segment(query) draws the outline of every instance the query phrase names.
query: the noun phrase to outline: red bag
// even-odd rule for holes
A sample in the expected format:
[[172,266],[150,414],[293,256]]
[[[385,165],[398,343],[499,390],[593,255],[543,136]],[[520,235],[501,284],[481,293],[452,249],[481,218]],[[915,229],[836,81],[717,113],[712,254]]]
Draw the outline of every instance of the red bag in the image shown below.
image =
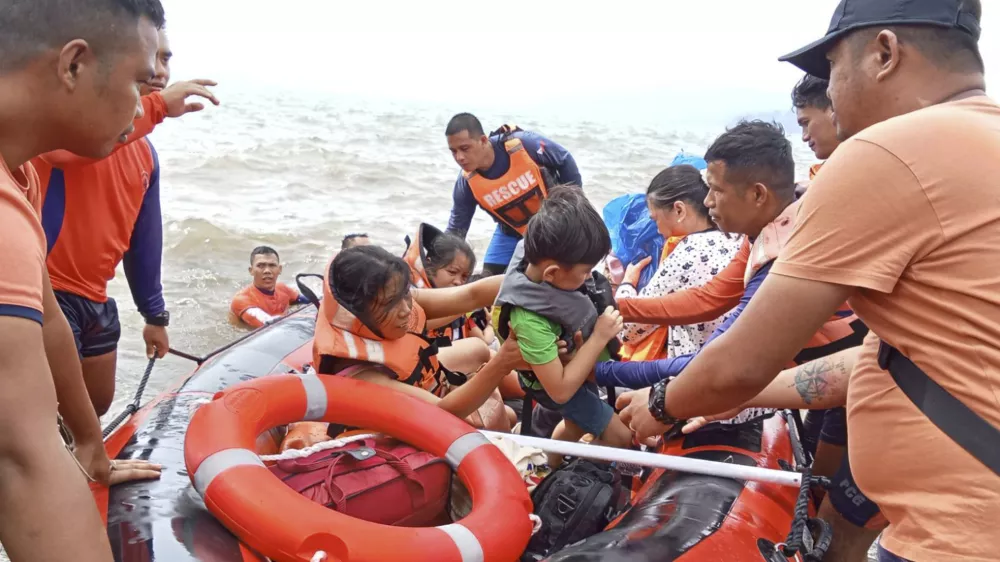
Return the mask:
[[391,438],[374,438],[347,444],[343,447],[319,452],[305,458],[281,460],[269,469],[292,488],[313,501],[355,518],[382,524],[410,527],[430,526],[450,522],[446,515],[452,472],[444,460]]

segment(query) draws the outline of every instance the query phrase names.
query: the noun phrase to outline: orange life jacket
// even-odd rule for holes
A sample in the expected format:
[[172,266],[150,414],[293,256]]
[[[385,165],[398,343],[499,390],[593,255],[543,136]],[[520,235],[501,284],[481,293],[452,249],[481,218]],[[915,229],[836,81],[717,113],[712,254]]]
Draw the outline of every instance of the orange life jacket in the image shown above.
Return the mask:
[[504,145],[509,155],[510,165],[507,172],[499,178],[494,180],[487,179],[477,172],[464,173],[472,193],[479,205],[496,219],[523,236],[530,218],[537,213],[547,195],[548,187],[545,182],[542,169],[532,159],[519,139],[512,138],[505,141]]
[[417,303],[413,303],[408,332],[403,338],[388,341],[375,333],[335,298],[330,288],[328,268],[324,281],[324,297],[320,304],[314,339],[313,362],[320,374],[335,375],[323,357],[328,357],[361,361],[383,366],[401,382],[420,387],[441,397],[449,388],[442,382],[446,375],[437,358],[437,345],[423,335],[426,323],[426,313]]
[[817,173],[818,174],[820,170],[823,165],[823,162],[812,165],[809,170],[809,177],[810,181],[814,179]]
[[[745,275],[745,283],[749,282],[753,275],[764,266],[777,258],[780,251],[786,244],[794,228],[796,214],[800,204],[800,200],[790,205],[773,221],[763,229],[752,245]],[[809,348],[820,347],[849,336],[855,333],[855,329],[851,324],[858,319],[846,301],[832,318],[827,321],[804,347]]]

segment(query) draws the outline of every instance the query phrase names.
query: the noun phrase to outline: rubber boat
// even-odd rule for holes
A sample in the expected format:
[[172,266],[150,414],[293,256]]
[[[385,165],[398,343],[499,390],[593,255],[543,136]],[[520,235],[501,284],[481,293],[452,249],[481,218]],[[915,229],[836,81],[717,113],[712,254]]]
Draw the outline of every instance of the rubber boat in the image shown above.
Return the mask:
[[[105,439],[112,459],[145,459],[164,466],[160,480],[119,485],[110,489],[93,487],[94,497],[105,520],[115,562],[218,562],[271,560],[249,545],[257,539],[245,532],[243,542],[210,513],[186,466],[185,439],[193,418],[207,428],[227,414],[225,404],[247,403],[233,398],[233,390],[293,378],[263,376],[297,374],[310,359],[316,313],[311,307],[289,315],[199,360],[197,368],[137,411]],[[775,552],[791,526],[799,492],[791,487],[655,470],[635,494],[632,508],[612,523],[606,531],[550,557],[552,561],[691,561],[776,562],[790,559]],[[739,427],[711,426],[697,433],[665,444],[662,453],[790,471],[794,455],[785,420],[776,416]],[[319,560],[515,560],[508,545],[497,545],[484,537],[480,551],[465,552],[457,538],[458,554],[445,556],[429,552],[418,555],[359,557],[334,549]],[[213,510],[228,522],[230,528],[246,530],[253,521],[235,522],[216,504],[228,502],[230,511],[259,508],[254,490],[243,488],[225,498],[212,500]],[[262,455],[275,453],[283,435],[280,429],[263,430],[254,442],[244,445]],[[477,470],[479,479],[506,482],[506,472]],[[505,498],[508,507],[527,497],[517,484]],[[480,536],[495,534],[498,517],[493,516],[488,529],[475,530]],[[276,557],[291,560],[311,560],[308,553]],[[420,435],[398,436],[418,447]],[[319,508],[343,518],[296,495],[308,509]],[[470,471],[464,464],[457,471],[465,481]],[[194,448],[225,448],[200,441]],[[460,430],[452,440],[471,437]],[[488,550],[506,548],[502,557]],[[209,454],[195,451],[194,456],[202,460]],[[209,430],[207,441],[218,441]],[[432,446],[424,449],[445,456]],[[815,560],[797,555],[792,560]]]

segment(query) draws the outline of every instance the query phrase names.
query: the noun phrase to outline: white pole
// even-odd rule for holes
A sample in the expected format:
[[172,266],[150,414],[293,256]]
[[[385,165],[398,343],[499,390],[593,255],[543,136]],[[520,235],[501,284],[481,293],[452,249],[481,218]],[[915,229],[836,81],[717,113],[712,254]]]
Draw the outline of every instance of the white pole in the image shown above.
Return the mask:
[[773,483],[796,488],[801,486],[801,473],[676,456],[630,450],[582,443],[553,440],[520,435],[481,430],[483,435],[508,439],[524,446],[533,447],[549,453],[624,463],[649,467],[744,480]]

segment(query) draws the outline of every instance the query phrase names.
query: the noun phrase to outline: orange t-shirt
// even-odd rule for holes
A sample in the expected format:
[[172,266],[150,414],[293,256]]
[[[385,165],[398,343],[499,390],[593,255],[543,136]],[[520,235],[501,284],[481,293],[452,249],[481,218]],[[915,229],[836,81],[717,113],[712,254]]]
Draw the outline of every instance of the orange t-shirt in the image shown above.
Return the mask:
[[158,183],[159,171],[154,150],[147,139],[140,139],[119,149],[111,156],[100,161],[57,167],[44,155],[31,160],[40,178],[46,205],[45,223],[52,247],[46,263],[54,290],[69,292],[95,302],[107,302],[107,283],[114,278],[116,268],[132,245],[132,238],[140,211],[151,187],[155,189],[153,197],[159,198]]
[[42,322],[43,312],[43,276],[45,269],[46,241],[40,220],[41,208],[41,199],[38,189],[38,178],[32,166],[26,163],[12,173],[0,157],[0,226],[3,242],[0,246],[0,260],[4,265],[0,274],[0,315],[20,317]]
[[291,305],[297,302],[301,296],[299,292],[284,284],[279,282],[271,295],[252,285],[240,290],[234,297],[231,306],[232,317],[254,328],[260,327],[276,317],[285,313]]
[[878,337],[899,350],[942,386],[989,422],[1000,428],[1000,238],[1000,106],[983,95],[930,107],[871,127],[841,145],[819,174],[800,208],[795,230],[770,274],[858,287],[848,302],[871,331],[851,378],[848,395],[849,451],[852,470],[863,492],[879,504],[890,523],[881,543],[896,555],[916,561],[961,560],[969,562],[996,560],[1000,542],[995,520],[1000,510],[1000,478],[935,427],[877,365]]

